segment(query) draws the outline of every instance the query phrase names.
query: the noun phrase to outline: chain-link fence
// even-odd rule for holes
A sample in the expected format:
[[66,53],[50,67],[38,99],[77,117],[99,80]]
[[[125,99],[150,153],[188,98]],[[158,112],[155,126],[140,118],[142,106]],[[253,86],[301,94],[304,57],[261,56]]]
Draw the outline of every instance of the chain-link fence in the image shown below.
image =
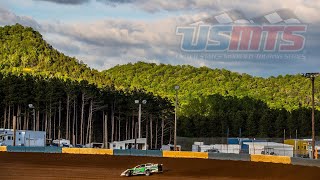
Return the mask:
[[[312,150],[311,145],[311,139],[291,139],[285,140],[282,138],[256,138],[252,139],[246,138],[229,138],[224,137],[220,138],[199,138],[177,137],[177,144],[181,146],[181,150],[185,151],[204,152],[219,153],[246,154],[261,154],[266,155],[285,156],[294,157],[307,158],[311,157]],[[317,151],[320,157],[320,146],[316,146]],[[237,141],[231,141],[232,139]]]

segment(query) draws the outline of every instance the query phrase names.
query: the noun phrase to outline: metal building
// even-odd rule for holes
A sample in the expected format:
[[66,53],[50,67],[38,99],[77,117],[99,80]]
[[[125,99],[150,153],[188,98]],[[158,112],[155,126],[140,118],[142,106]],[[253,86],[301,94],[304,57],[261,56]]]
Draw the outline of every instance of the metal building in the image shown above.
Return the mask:
[[[138,138],[137,140],[133,139],[122,141],[115,141],[110,143],[110,149],[135,149],[146,150],[148,149],[147,142],[146,138]],[[136,144],[137,148],[135,148],[135,146]]]
[[[16,146],[29,146],[44,147],[46,144],[46,132],[44,131],[38,131],[20,130],[16,130],[16,140],[15,142]],[[13,146],[14,143],[13,142],[14,137],[13,136],[13,129],[0,129],[0,146]]]

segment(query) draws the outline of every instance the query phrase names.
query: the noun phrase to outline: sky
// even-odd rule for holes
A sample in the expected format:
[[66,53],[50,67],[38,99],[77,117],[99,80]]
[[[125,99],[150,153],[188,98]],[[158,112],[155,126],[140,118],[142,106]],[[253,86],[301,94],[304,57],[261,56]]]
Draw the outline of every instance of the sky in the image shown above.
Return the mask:
[[[0,0],[0,26],[9,25],[19,23],[23,25],[32,27],[41,33],[44,39],[55,48],[67,55],[79,59],[95,69],[104,70],[119,64],[133,63],[139,61],[177,65],[187,64],[198,67],[205,66],[212,68],[223,68],[233,71],[263,77],[310,72],[319,72],[320,62],[319,56],[320,38],[320,0],[314,0],[196,0],[70,0]],[[233,61],[221,59],[215,60],[196,58],[188,58],[181,56],[180,45],[180,37],[176,35],[176,27],[200,20],[209,17],[218,13],[235,9],[245,13],[250,19],[283,8],[287,8],[293,11],[304,23],[308,24],[308,33],[305,51],[306,59],[292,60],[239,60]]]

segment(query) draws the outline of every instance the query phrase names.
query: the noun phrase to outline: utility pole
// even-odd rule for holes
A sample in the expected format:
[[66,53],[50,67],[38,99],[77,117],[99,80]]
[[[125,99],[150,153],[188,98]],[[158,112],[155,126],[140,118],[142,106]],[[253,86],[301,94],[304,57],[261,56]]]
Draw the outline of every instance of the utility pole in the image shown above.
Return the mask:
[[174,151],[178,150],[176,149],[177,145],[177,118],[178,102],[178,91],[180,88],[177,84],[175,87],[176,92],[175,103],[175,120],[174,127],[175,125],[174,130]]
[[138,135],[139,140],[141,137],[141,117],[142,111],[141,113],[142,105],[142,104],[146,104],[148,102],[146,100],[142,100],[140,103],[140,100],[135,100],[135,103],[138,104],[139,104],[139,108],[138,123],[139,128]]
[[315,116],[314,114],[315,112],[315,104],[314,100],[315,86],[314,88],[315,77],[319,76],[320,74],[320,73],[308,73],[304,74],[304,76],[311,79],[312,85],[312,159],[315,159],[315,118],[314,120]]

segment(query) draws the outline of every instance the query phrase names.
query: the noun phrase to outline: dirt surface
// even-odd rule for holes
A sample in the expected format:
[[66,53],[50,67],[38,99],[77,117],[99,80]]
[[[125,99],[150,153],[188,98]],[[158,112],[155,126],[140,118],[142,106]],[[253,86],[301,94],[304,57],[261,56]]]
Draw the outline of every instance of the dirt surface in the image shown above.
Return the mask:
[[50,154],[32,153],[0,153],[0,179],[29,179],[33,180],[42,179],[128,179],[128,178],[119,176],[125,169],[133,167],[137,165],[150,162],[155,163],[160,163],[164,164],[164,173],[160,174],[155,174],[149,177],[141,176],[129,177],[129,179],[182,179],[186,180],[191,179],[212,179],[219,180],[252,179],[291,179],[297,179],[301,180],[314,179],[312,180],[320,179],[320,168],[275,164],[246,162],[224,161],[200,159],[179,159],[161,158],[139,157],[115,156],[89,155]]

